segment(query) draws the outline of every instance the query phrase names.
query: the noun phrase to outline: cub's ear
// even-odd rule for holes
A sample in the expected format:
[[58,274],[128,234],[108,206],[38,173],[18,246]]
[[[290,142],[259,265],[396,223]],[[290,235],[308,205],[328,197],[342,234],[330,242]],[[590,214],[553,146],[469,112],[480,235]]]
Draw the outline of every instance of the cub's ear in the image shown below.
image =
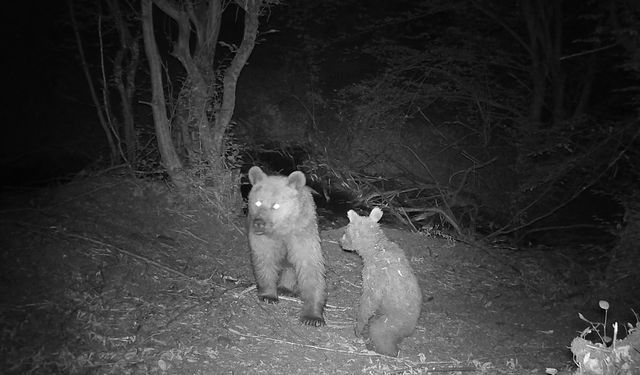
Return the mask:
[[358,216],[358,214],[353,210],[349,210],[347,213],[348,219],[349,217],[350,222],[354,222]]
[[260,181],[267,176],[261,169],[261,168],[257,166],[252,166],[248,172],[248,177],[250,181],[251,184],[254,185]]
[[302,172],[298,171],[293,171],[288,177],[288,185],[293,187],[298,190],[302,188],[306,184],[306,180],[305,176]]
[[374,207],[371,212],[369,216],[372,221],[377,223],[381,218],[383,215],[383,211],[378,207]]

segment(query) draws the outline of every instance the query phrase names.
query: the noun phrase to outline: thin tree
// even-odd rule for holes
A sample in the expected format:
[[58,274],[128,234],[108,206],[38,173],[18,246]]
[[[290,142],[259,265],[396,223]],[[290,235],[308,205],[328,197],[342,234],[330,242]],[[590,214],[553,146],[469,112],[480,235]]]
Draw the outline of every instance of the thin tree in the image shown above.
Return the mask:
[[116,131],[108,120],[106,114],[109,109],[107,105],[101,104],[97,92],[87,60],[84,47],[75,13],[73,1],[68,0],[67,4],[69,11],[71,23],[73,30],[79,55],[80,62],[89,88],[89,92],[96,109],[96,113],[100,124],[104,132],[110,152],[110,165],[116,164],[119,159],[119,146],[114,138],[114,134],[117,137]]
[[107,0],[107,5],[116,29],[118,33],[119,47],[113,62],[113,80],[120,98],[120,107],[122,120],[121,129],[123,147],[125,156],[127,161],[130,165],[135,166],[137,161],[137,140],[135,127],[133,103],[136,90],[136,74],[139,68],[140,54],[139,43],[141,36],[139,27],[132,34],[131,24],[122,10],[118,0]]

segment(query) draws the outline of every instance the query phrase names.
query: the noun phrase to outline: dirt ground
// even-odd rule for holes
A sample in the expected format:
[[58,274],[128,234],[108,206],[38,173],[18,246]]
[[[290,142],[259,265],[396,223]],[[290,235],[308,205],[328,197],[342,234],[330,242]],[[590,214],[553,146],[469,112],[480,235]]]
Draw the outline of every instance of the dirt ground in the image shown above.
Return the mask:
[[222,225],[212,212],[177,198],[164,184],[111,176],[82,179],[57,188],[3,196],[0,218],[1,279],[0,322],[0,373],[9,374],[406,374],[444,373],[473,374],[544,374],[547,367],[568,371],[573,367],[569,343],[587,324],[577,318],[578,311],[595,321],[602,321],[596,302],[580,298],[581,284],[566,282],[567,262],[536,251],[521,251],[505,246],[473,246],[442,236],[425,235],[398,229],[385,229],[390,239],[404,248],[417,275],[425,297],[416,333],[402,342],[399,358],[384,357],[367,351],[362,340],[354,337],[355,313],[360,290],[361,259],[354,253],[342,251],[337,243],[346,220],[322,220],[321,237],[327,264],[328,302],[325,328],[306,327],[298,322],[299,301],[290,297],[273,306],[257,301],[242,217],[232,225]]

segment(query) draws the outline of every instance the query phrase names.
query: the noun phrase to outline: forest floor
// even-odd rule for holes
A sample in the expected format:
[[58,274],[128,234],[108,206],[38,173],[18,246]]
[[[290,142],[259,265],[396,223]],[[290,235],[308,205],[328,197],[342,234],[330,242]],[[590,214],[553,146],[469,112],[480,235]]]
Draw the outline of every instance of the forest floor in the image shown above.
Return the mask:
[[182,201],[161,183],[114,176],[86,178],[55,188],[3,196],[0,212],[0,374],[52,374],[56,373],[103,374],[445,374],[545,374],[546,367],[569,373],[574,367],[569,344],[588,324],[578,318],[578,313],[597,323],[604,319],[597,300],[580,297],[589,285],[571,276],[572,264],[554,252],[467,244],[442,236],[427,235],[399,229],[385,228],[388,237],[405,249],[425,295],[416,332],[401,343],[399,358],[386,357],[367,351],[362,340],[354,336],[355,314],[360,291],[362,262],[356,253],[345,252],[337,245],[347,218],[321,221],[321,239],[327,265],[328,297],[325,328],[307,327],[298,322],[300,303],[295,298],[282,299],[279,304],[269,305],[257,301],[242,217],[232,225],[222,223],[208,210]]

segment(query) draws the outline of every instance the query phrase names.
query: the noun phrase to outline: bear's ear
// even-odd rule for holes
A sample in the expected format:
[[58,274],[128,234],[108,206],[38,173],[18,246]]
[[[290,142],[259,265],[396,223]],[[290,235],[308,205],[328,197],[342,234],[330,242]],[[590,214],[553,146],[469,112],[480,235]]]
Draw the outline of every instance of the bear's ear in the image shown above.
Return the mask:
[[251,184],[254,185],[266,177],[266,174],[262,171],[260,167],[256,166],[252,166],[254,167],[251,167],[248,173],[248,177],[250,181]]
[[349,210],[347,213],[348,219],[349,217],[350,222],[354,222],[358,216],[358,214],[353,210]]
[[369,216],[372,221],[377,223],[381,218],[383,215],[383,211],[378,207],[374,207],[371,212]]
[[288,177],[288,185],[293,187],[298,190],[302,188],[306,184],[306,180],[305,176],[302,172],[298,171],[296,171],[291,173]]

